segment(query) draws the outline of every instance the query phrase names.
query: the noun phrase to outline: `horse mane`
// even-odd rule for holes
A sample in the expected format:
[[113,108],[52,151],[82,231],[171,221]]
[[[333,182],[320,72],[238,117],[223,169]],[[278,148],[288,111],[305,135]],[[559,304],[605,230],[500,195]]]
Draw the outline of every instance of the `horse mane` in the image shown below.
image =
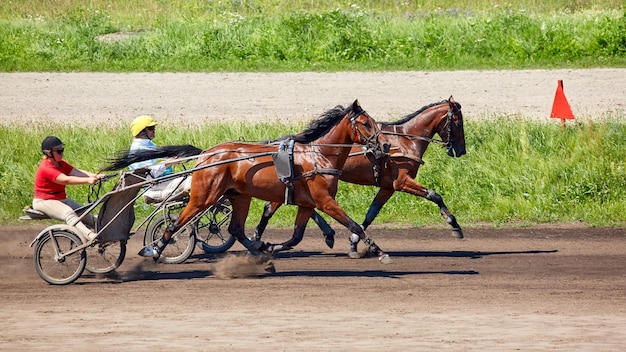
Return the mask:
[[287,135],[271,140],[260,142],[263,144],[269,144],[288,139],[292,139],[296,142],[305,144],[310,143],[318,139],[324,135],[342,119],[347,114],[353,112],[353,105],[345,109],[342,105],[338,105],[333,108],[326,110],[318,119],[311,121],[307,128],[300,133]]
[[[448,100],[442,100],[442,101],[429,104],[412,113],[407,115],[396,121],[390,122],[381,122],[379,123],[383,126],[396,125],[401,125],[407,122],[431,107],[449,103],[448,102]],[[459,110],[461,109],[461,105],[459,103],[455,102],[456,105]]]

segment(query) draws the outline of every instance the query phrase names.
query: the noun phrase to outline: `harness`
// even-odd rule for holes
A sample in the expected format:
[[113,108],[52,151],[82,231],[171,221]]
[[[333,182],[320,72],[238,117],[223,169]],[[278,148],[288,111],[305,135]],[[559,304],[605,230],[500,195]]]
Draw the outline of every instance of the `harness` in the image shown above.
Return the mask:
[[[367,149],[364,147],[362,152],[349,154],[349,156],[354,156],[364,154],[372,164],[373,174],[376,186],[380,186],[380,170],[384,167],[386,167],[386,161],[392,158],[404,158],[409,159],[422,165],[424,164],[422,158],[414,154],[411,154],[399,148],[390,148],[390,145],[384,144],[382,150],[380,148],[372,149]],[[382,128],[380,133],[425,141],[429,143],[435,143],[444,146],[448,149],[452,149],[452,133],[451,135],[452,120],[454,113],[452,109],[448,109],[445,125],[442,127],[447,129],[448,137],[447,142],[431,138],[403,133],[398,131],[398,126],[393,125],[393,131],[383,131]]]
[[278,177],[281,182],[286,185],[284,204],[294,204],[294,192],[293,181],[295,177],[294,175],[293,160],[293,152],[295,141],[291,139],[283,140],[279,145],[278,150],[272,157],[275,169]]
[[[273,163],[279,180],[286,186],[285,192],[284,203],[288,205],[295,204],[294,193],[294,186],[293,181],[297,178],[305,178],[322,174],[337,176],[341,176],[341,170],[337,169],[321,168],[317,168],[317,160],[314,156],[312,160],[314,167],[312,171],[305,172],[298,176],[295,175],[294,168],[294,149],[295,141],[292,137],[281,141],[275,154],[272,154]],[[362,114],[367,114],[365,111],[351,112],[350,121],[352,125],[352,129],[357,131],[366,143],[363,147],[365,152],[368,156],[372,155],[374,159],[382,158],[386,152],[382,152],[377,139],[378,132],[370,136],[366,136],[356,125],[356,118]],[[353,145],[338,144],[308,144],[313,147],[322,145],[326,146],[351,147]]]
[[285,192],[284,203],[287,205],[295,204],[294,195],[294,186],[293,181],[297,178],[305,178],[320,174],[324,174],[337,176],[341,175],[341,170],[335,169],[317,168],[317,158],[312,158],[314,169],[297,176],[295,175],[294,168],[294,146],[295,142],[292,138],[281,141],[278,147],[278,151],[272,155],[274,165],[278,178],[286,187]]
[[380,187],[380,173],[383,162],[383,159],[387,159],[390,157],[389,153],[391,146],[385,143],[381,149],[379,144],[376,149],[373,150],[369,148],[363,148],[363,152],[365,156],[370,162],[372,166],[373,175],[375,180],[375,185]]

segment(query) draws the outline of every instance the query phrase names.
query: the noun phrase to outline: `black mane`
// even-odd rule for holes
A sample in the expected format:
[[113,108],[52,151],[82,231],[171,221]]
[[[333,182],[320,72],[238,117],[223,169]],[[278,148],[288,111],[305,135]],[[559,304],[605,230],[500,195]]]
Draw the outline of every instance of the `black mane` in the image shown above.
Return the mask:
[[[443,100],[443,101],[432,103],[423,107],[416,111],[408,115],[407,115],[396,121],[390,122],[381,122],[379,123],[383,126],[396,125],[401,125],[409,121],[426,110],[427,109],[436,106],[444,104],[448,104],[448,100]],[[461,109],[461,105],[460,104],[455,102],[456,105],[459,110]]]
[[[276,139],[271,140],[261,143],[271,143],[284,140],[290,138],[299,143],[310,143],[318,139],[327,133],[332,128],[343,119],[346,114],[353,113],[353,106],[345,108],[341,105],[337,105],[337,106],[324,112],[318,119],[311,122],[305,130],[297,134],[292,134],[283,136]],[[362,113],[362,111],[354,111],[354,113]]]

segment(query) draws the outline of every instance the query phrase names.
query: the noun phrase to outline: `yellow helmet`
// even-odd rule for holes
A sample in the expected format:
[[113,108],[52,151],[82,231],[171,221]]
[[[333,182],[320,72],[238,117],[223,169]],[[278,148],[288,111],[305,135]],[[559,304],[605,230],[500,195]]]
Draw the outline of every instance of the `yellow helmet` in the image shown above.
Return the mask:
[[143,130],[147,127],[153,126],[157,126],[157,122],[151,117],[146,115],[142,115],[137,117],[131,122],[130,127],[131,132],[134,137],[138,135]]

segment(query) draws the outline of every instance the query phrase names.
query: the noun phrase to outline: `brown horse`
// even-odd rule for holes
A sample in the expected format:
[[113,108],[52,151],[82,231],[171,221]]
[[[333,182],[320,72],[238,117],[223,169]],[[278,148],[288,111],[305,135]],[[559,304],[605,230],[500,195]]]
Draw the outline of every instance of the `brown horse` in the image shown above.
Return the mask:
[[297,245],[302,239],[306,225],[315,208],[321,210],[358,235],[385,262],[388,257],[373,241],[355,221],[350,218],[334,199],[338,188],[339,175],[353,144],[377,146],[379,129],[375,121],[355,102],[347,108],[339,106],[324,113],[320,119],[312,122],[308,129],[296,135],[290,136],[295,142],[293,146],[293,204],[298,206],[294,229],[293,239],[281,246],[268,248],[263,242],[249,240],[243,232],[252,197],[272,202],[282,202],[285,197],[286,185],[279,179],[273,160],[278,146],[269,144],[252,144],[237,142],[227,142],[204,151],[191,146],[170,146],[151,151],[128,152],[116,159],[110,168],[117,169],[138,161],[163,157],[200,155],[193,170],[189,202],[179,216],[166,230],[162,238],[153,245],[145,246],[138,254],[158,258],[174,233],[203,210],[215,204],[222,195],[227,195],[232,205],[232,216],[228,230],[253,254],[272,252]]
[[[350,183],[380,187],[379,191],[370,206],[361,227],[365,230],[374,220],[384,205],[396,191],[409,193],[429,200],[438,205],[442,215],[451,226],[456,237],[463,238],[462,230],[453,214],[449,211],[440,195],[415,181],[419,167],[423,164],[422,157],[431,142],[439,143],[446,147],[448,155],[459,157],[465,154],[465,140],[461,107],[451,95],[450,99],[428,105],[413,113],[408,115],[397,121],[381,123],[381,134],[379,141],[389,148],[388,154],[376,155],[365,151],[360,147],[353,148],[342,170],[340,180]],[[264,212],[260,222],[255,231],[255,239],[260,240],[270,218],[282,204],[278,202],[266,203]],[[319,214],[314,212],[312,218],[322,230],[328,246],[332,248],[334,244],[334,231]],[[351,245],[349,255],[355,258],[360,256],[357,252],[358,236],[352,235],[350,239]],[[439,135],[445,142],[433,140],[435,134]]]

